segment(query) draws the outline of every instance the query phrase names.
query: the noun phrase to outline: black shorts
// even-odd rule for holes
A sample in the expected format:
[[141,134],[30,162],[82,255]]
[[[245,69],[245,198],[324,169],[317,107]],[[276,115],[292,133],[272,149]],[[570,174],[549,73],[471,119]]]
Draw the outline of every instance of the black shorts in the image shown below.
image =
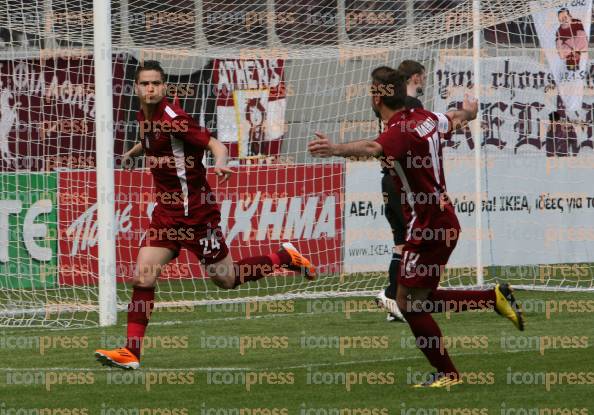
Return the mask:
[[393,177],[388,173],[384,171],[382,179],[382,193],[384,197],[385,209],[386,217],[390,225],[393,235],[395,245],[400,245],[404,244],[406,235],[406,228],[402,211],[400,192],[395,187]]

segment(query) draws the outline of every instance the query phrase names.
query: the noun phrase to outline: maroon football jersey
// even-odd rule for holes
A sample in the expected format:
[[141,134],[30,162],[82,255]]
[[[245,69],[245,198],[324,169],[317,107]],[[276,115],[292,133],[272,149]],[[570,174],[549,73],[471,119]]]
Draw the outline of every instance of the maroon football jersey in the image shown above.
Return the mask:
[[[388,123],[388,128],[375,140],[383,147],[383,156],[382,163],[389,168],[397,189],[402,189],[403,214],[407,225],[406,242],[415,245],[432,242],[440,242],[441,236],[447,237],[444,232],[453,229],[459,233],[460,226],[453,207],[447,199],[442,157],[441,135],[451,133],[451,122],[446,115],[427,111],[423,109],[412,109],[396,112]],[[428,230],[436,232],[422,232]]]
[[157,205],[155,209],[164,214],[174,217],[192,217],[196,223],[202,223],[207,224],[212,215],[219,216],[219,209],[215,198],[211,196],[211,189],[206,179],[206,171],[202,161],[205,149],[209,143],[210,137],[208,130],[199,126],[193,118],[177,105],[164,98],[158,105],[151,121],[146,121],[142,110],[138,111],[137,115],[140,131],[140,137],[145,155],[145,160],[151,171],[155,185]]
[[581,55],[581,51],[575,50],[576,46],[573,42],[567,42],[575,38],[579,31],[584,31],[582,23],[579,19],[573,19],[569,27],[559,27],[556,33],[556,40],[561,42],[563,44],[570,46],[572,50],[565,58],[566,66],[568,70],[574,70],[578,69],[580,63]]
[[578,19],[573,19],[569,27],[564,27],[560,26],[556,33],[556,40],[561,40],[564,44],[568,40],[576,36],[579,31],[585,31],[582,22]]

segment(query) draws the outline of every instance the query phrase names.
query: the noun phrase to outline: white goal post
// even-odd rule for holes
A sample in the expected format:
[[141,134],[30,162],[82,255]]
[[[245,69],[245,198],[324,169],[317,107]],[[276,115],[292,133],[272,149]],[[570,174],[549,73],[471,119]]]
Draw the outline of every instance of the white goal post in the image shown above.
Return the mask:
[[[594,67],[585,48],[576,49],[582,38],[568,39],[563,30],[563,6],[582,24],[587,44],[590,36],[591,0],[521,2],[509,0],[385,0],[261,1],[186,0],[172,3],[153,0],[102,1],[98,0],[0,0],[0,327],[114,325],[118,310],[125,310],[136,253],[154,206],[150,165],[143,163],[133,172],[122,169],[120,156],[137,141],[133,72],[141,60],[159,60],[167,74],[169,99],[176,99],[190,115],[228,145],[235,174],[227,186],[213,186],[222,216],[222,227],[234,257],[265,254],[289,240],[319,265],[322,275],[314,284],[288,272],[225,292],[204,278],[196,258],[186,252],[166,267],[157,289],[157,307],[336,296],[374,295],[386,284],[392,245],[391,231],[385,219],[379,163],[312,159],[305,148],[315,131],[322,131],[338,141],[377,137],[378,124],[368,101],[370,71],[381,65],[396,67],[405,59],[422,62],[428,80],[420,98],[426,108],[440,113],[459,106],[466,91],[481,99],[479,121],[443,142],[446,179],[463,231],[441,284],[451,287],[484,286],[503,279],[525,289],[593,291],[594,203],[588,171],[594,164]],[[212,159],[204,158],[210,180]]]
[[110,3],[100,0],[93,0],[93,12],[95,99],[96,104],[95,119],[96,143],[96,154],[102,156],[96,158],[98,204],[97,209],[97,230],[99,277],[99,325],[104,326],[115,325],[117,318],[116,269],[115,210],[115,198],[109,196],[115,194],[114,175],[113,113],[112,92],[113,88],[111,72],[112,60],[111,14]]

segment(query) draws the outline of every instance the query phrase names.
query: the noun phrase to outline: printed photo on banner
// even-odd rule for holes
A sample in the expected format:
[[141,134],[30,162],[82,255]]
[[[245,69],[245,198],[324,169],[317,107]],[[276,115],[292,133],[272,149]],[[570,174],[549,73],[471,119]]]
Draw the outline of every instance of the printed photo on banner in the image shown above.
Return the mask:
[[567,118],[576,121],[583,119],[582,102],[584,91],[584,81],[588,67],[588,40],[590,36],[592,5],[592,0],[572,0],[553,8],[542,8],[539,2],[534,1],[530,2],[533,20],[538,36],[540,47],[557,85],[558,92],[565,108]]
[[278,156],[285,129],[286,92],[284,82],[284,60],[244,59],[230,59],[222,60],[216,59],[213,64],[211,81],[215,95],[216,104],[217,138],[228,145],[231,157],[243,159]]

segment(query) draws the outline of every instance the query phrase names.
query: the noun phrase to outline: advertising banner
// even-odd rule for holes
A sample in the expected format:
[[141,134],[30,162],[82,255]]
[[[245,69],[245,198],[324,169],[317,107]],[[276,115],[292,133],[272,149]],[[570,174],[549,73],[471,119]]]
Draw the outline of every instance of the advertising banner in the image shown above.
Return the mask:
[[0,288],[12,289],[53,287],[57,280],[57,177],[56,173],[2,173],[0,177]]
[[[339,273],[342,259],[343,168],[341,164],[311,166],[302,165],[282,166],[238,166],[228,182],[217,186],[215,175],[209,170],[208,179],[221,212],[221,227],[235,261],[245,256],[262,255],[277,250],[282,242],[290,241],[324,271]],[[95,183],[94,173],[80,172],[62,172],[60,176],[60,197],[71,202],[60,209],[59,230],[60,284],[97,284],[97,252],[96,191],[90,183]],[[148,171],[116,171],[115,184],[117,274],[119,282],[131,278],[140,242],[150,223],[150,215],[154,206],[152,177]],[[166,267],[162,278],[197,278],[202,276],[197,259],[183,249],[181,255]]]
[[[527,56],[484,58],[481,65],[482,71],[480,105],[482,117],[482,138],[474,137],[469,129],[453,134],[450,140],[444,141],[444,159],[447,187],[462,226],[461,238],[450,260],[452,266],[467,266],[475,263],[476,214],[482,214],[483,265],[507,265],[548,264],[591,261],[594,250],[594,209],[590,182],[594,166],[593,147],[594,79],[589,75],[584,78],[584,96],[580,103],[584,116],[583,121],[570,121],[559,109],[554,77],[547,65]],[[433,109],[440,112],[460,107],[466,90],[472,86],[472,58],[458,56],[442,56],[435,69]],[[476,169],[473,150],[478,144],[482,148],[481,173],[481,204],[476,205],[474,173]]]

